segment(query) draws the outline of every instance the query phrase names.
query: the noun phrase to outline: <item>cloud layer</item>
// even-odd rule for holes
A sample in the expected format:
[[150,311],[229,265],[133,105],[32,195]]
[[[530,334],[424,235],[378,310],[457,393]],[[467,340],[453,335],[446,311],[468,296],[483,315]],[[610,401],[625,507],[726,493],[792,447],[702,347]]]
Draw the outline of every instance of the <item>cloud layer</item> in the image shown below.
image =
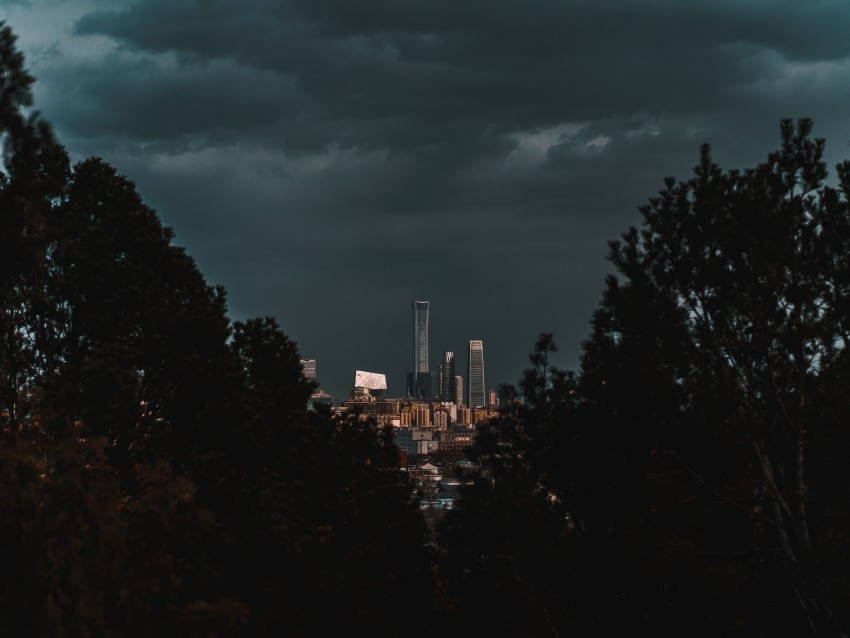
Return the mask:
[[636,207],[660,188],[664,175],[687,177],[702,142],[710,142],[723,166],[744,166],[759,160],[776,143],[779,117],[811,116],[837,161],[850,134],[846,111],[850,89],[850,8],[845,2],[723,1],[719,2],[509,0],[364,0],[355,3],[338,0],[146,0],[120,7],[101,0],[3,2],[38,82],[37,103],[75,156],[101,155],[137,181],[143,195],[174,228],[212,281],[228,286],[234,317],[275,314],[336,394],[346,392],[355,368],[386,372],[394,392],[411,363],[410,301],[432,300],[432,360],[444,349],[464,353],[467,340],[484,338],[490,385],[518,378],[537,331],[554,331],[563,348],[563,364],[575,365],[589,316],[601,293],[606,242],[639,220]]

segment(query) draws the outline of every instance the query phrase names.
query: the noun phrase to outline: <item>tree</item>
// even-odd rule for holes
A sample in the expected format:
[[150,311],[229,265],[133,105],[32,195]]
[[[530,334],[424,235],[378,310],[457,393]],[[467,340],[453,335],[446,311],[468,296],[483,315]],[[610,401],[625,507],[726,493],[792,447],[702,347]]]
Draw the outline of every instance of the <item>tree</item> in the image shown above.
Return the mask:
[[88,160],[70,168],[65,150],[56,143],[48,125],[30,111],[32,78],[25,71],[11,31],[0,24],[0,140],[4,146],[0,174],[0,399],[3,491],[0,524],[9,543],[4,551],[4,581],[21,587],[4,589],[0,623],[21,635],[168,633],[229,630],[243,619],[244,604],[223,599],[208,575],[221,569],[195,549],[212,534],[214,515],[199,503],[214,503],[222,462],[239,439],[244,393],[238,363],[228,347],[229,326],[222,291],[208,286],[184,250],[171,245],[172,234],[142,202],[132,183],[100,160]]
[[235,323],[231,345],[244,370],[252,418],[248,461],[244,483],[226,497],[233,507],[219,510],[233,540],[231,575],[253,611],[245,633],[258,636],[361,635],[393,635],[401,628],[415,636],[432,603],[425,524],[410,497],[410,486],[398,467],[398,451],[392,444],[392,433],[379,431],[373,422],[357,418],[336,419],[327,411],[308,413],[305,408],[313,384],[304,379],[297,348],[270,317]]
[[573,635],[581,630],[581,622],[575,618],[574,588],[578,581],[569,557],[572,521],[564,505],[572,464],[565,461],[574,449],[568,440],[574,433],[562,423],[574,413],[575,377],[551,365],[550,358],[556,347],[551,334],[541,334],[530,358],[532,366],[526,371],[520,384],[523,401],[516,401],[515,388],[505,388],[512,398],[497,417],[478,426],[475,445],[468,454],[481,471],[465,478],[471,481],[462,491],[454,509],[448,515],[440,529],[439,542],[444,554],[440,564],[449,614],[448,624],[461,627],[463,632],[499,636],[552,636],[567,632]]
[[29,112],[31,81],[9,30],[0,25],[0,141],[4,145],[0,184],[0,499],[1,628],[12,635],[245,635],[393,635],[408,621],[421,621],[432,606],[426,527],[410,494],[390,433],[358,418],[337,419],[328,410],[309,414],[305,406],[313,386],[303,378],[297,346],[270,318],[232,323],[227,316],[224,290],[210,285],[127,177],[96,157],[70,166],[67,155],[38,116]]
[[610,258],[623,280],[610,276],[583,358],[582,393],[612,437],[623,435],[633,442],[632,463],[639,464],[644,495],[631,515],[671,546],[676,541],[687,544],[689,560],[715,573],[730,571],[748,596],[739,619],[754,631],[770,626],[821,635],[842,635],[847,620],[835,611],[847,609],[846,559],[848,547],[842,530],[848,511],[843,470],[847,453],[847,394],[834,386],[848,372],[848,315],[850,227],[850,162],[837,166],[838,186],[825,185],[824,140],[811,139],[811,121],[781,122],[781,147],[753,169],[725,172],[713,163],[706,145],[692,179],[680,183],[667,178],[664,190],[641,209],[645,224],[611,243]]
[[827,185],[822,140],[811,139],[811,121],[781,123],[781,146],[762,163],[745,171],[722,171],[705,146],[691,180],[666,179],[664,190],[641,209],[645,224],[611,243],[609,256],[618,274],[609,276],[576,379],[548,365],[554,345],[549,335],[541,335],[521,387],[525,401],[480,429],[474,454],[483,473],[464,495],[443,532],[449,563],[460,566],[447,579],[460,601],[469,601],[472,582],[486,599],[509,587],[516,608],[495,627],[509,626],[512,617],[549,618],[551,631],[579,634],[652,633],[659,635],[843,635],[847,623],[850,498],[846,458],[850,452],[848,322],[850,318],[850,162],[838,165],[836,186]]
[[48,327],[39,344],[42,354],[40,386],[44,389],[44,407],[63,418],[46,424],[60,434],[76,421],[91,434],[107,438],[113,462],[124,468],[146,457],[167,457],[184,471],[200,470],[199,458],[214,462],[212,450],[226,448],[229,429],[245,412],[238,398],[240,390],[239,366],[227,345],[230,329],[223,290],[208,285],[192,260],[182,248],[172,245],[173,233],[162,225],[155,212],[143,203],[132,182],[100,159],[89,159],[74,166],[63,199],[49,219],[52,232],[46,248],[49,257],[42,295],[46,302],[39,316]]

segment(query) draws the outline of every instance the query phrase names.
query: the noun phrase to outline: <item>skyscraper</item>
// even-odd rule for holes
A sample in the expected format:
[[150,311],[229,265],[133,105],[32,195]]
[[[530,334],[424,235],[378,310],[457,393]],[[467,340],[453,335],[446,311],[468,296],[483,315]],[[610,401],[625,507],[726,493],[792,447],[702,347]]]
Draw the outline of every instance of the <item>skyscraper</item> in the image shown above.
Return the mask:
[[469,346],[468,369],[467,381],[468,385],[468,407],[472,409],[486,405],[484,366],[483,341],[479,340],[469,340]]
[[429,314],[429,301],[413,301],[413,308],[414,330],[414,374],[417,375],[422,372],[429,372],[428,350]]
[[456,375],[454,380],[455,386],[455,402],[457,406],[463,406],[463,377],[459,375]]
[[441,368],[441,380],[440,397],[442,401],[454,403],[456,399],[455,390],[456,390],[455,381],[455,372],[454,353],[448,351],[443,353]]
[[431,396],[431,375],[429,369],[429,360],[428,356],[429,348],[429,301],[414,301],[412,305],[414,324],[414,367],[411,377],[414,384],[413,395],[426,398]]
[[304,359],[300,360],[302,368],[304,377],[309,380],[317,380],[317,368],[316,359],[302,360]]

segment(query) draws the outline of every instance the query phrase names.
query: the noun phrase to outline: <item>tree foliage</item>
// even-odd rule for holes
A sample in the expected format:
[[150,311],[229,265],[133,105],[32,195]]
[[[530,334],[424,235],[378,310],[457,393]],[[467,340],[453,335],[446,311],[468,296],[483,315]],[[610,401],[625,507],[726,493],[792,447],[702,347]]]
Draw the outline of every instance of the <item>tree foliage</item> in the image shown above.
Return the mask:
[[[488,500],[513,493],[546,519],[560,524],[566,511],[569,530],[547,544],[549,568],[541,572],[513,546],[507,555],[539,580],[534,591],[551,593],[565,614],[553,627],[580,633],[744,634],[842,635],[847,622],[848,478],[847,376],[850,267],[850,163],[838,164],[836,184],[827,183],[822,140],[811,138],[811,121],[781,122],[781,147],[752,169],[724,171],[714,164],[706,145],[691,180],[667,179],[663,190],[640,210],[645,222],[610,244],[610,258],[618,273],[609,277],[584,348],[581,375],[575,380],[545,365],[553,344],[546,334],[539,341],[523,386],[526,404],[479,433],[478,454],[489,477]],[[449,527],[449,539],[464,525],[477,529],[481,522],[463,522],[480,503],[470,494]],[[496,550],[477,542],[462,552],[476,565],[492,563]]]
[[370,422],[334,420],[327,411],[308,415],[305,404],[313,387],[302,376],[298,349],[271,318],[230,323],[224,291],[208,284],[196,266],[127,179],[101,159],[91,158],[72,166],[47,125],[30,110],[32,83],[9,28],[0,24],[0,140],[4,146],[0,185],[0,567],[0,632],[18,636],[236,636],[394,635],[404,619],[430,608],[430,577],[425,529],[390,440]]
[[[752,170],[724,172],[713,163],[705,146],[693,178],[680,184],[668,179],[665,190],[642,209],[645,225],[611,244],[611,259],[625,281],[610,280],[585,351],[583,384],[586,396],[619,420],[647,433],[654,459],[650,465],[689,507],[669,502],[669,533],[679,533],[687,523],[695,524],[691,539],[697,559],[713,568],[709,555],[738,555],[754,567],[749,578],[763,582],[753,594],[768,608],[783,600],[792,601],[780,615],[800,630],[825,635],[839,631],[835,610],[844,607],[843,576],[831,566],[843,562],[830,539],[840,528],[846,497],[833,487],[845,454],[846,394],[834,392],[835,379],[846,375],[850,230],[850,163],[837,166],[838,186],[825,185],[824,141],[810,138],[811,121],[782,122],[781,147]],[[693,510],[681,521],[682,510]]]

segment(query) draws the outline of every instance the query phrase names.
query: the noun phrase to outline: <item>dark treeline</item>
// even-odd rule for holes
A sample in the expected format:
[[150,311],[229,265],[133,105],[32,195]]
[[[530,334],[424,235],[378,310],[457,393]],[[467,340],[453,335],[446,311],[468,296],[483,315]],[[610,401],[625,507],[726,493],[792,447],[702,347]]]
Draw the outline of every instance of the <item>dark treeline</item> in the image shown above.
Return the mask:
[[580,375],[563,372],[548,363],[555,346],[551,335],[541,335],[520,388],[526,401],[481,430],[474,454],[485,470],[442,531],[451,591],[493,635],[844,636],[850,621],[850,310],[850,161],[837,166],[837,186],[825,186],[824,141],[810,138],[811,121],[781,123],[781,146],[761,164],[745,171],[721,171],[705,146],[690,181],[666,180],[664,189],[641,209],[644,224],[611,243],[609,257],[618,274],[610,276],[584,348]]
[[230,322],[223,290],[210,286],[128,180],[99,158],[72,165],[46,123],[31,109],[31,83],[9,28],[0,29],[0,510],[0,634],[15,636],[368,636],[843,635],[850,603],[850,444],[847,340],[850,336],[850,164],[839,165],[837,187],[824,185],[823,141],[810,138],[810,122],[783,123],[780,149],[750,171],[721,171],[705,148],[692,180],[666,185],[642,210],[645,224],[611,245],[610,257],[619,275],[609,277],[577,375],[551,366],[552,336],[541,335],[514,401],[480,431],[472,456],[480,468],[433,540],[429,537],[387,431],[357,420],[336,421],[326,412],[306,413],[311,386],[302,377],[297,348],[271,318]]
[[31,82],[9,28],[0,29],[0,126],[4,165],[0,178],[0,481],[0,634],[7,636],[298,636],[393,635],[408,622],[416,629],[434,606],[426,530],[393,449],[370,424],[332,422],[329,414],[306,414],[311,387],[302,377],[298,349],[270,318],[230,324],[223,291],[210,286],[128,180],[98,158],[72,165],[44,122],[29,111]]

